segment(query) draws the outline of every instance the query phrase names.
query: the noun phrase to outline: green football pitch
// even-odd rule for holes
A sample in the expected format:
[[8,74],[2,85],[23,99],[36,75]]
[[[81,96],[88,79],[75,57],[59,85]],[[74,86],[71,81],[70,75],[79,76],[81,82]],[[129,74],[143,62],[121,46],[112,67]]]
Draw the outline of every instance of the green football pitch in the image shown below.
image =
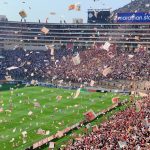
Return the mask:
[[[112,105],[111,99],[114,97],[120,97],[121,100],[124,100],[128,98],[128,96],[114,93],[93,93],[81,91],[79,96],[74,100],[73,96],[76,92],[76,90],[70,90],[54,88],[38,87],[39,86],[14,88],[13,90],[8,90],[10,87],[7,85],[2,85],[0,88],[0,107],[3,108],[3,112],[0,112],[0,150],[22,150],[30,146],[37,141],[44,138],[54,134],[58,131],[63,129],[76,123],[84,119],[83,113],[91,109],[96,113]],[[37,129],[41,129],[49,131],[48,135],[41,135],[37,134]],[[23,140],[22,132],[26,132],[27,137]],[[58,101],[56,96],[62,96],[62,99]],[[36,102],[40,106],[34,107]],[[10,112],[9,110],[13,110]],[[63,141],[62,139],[59,140]]]

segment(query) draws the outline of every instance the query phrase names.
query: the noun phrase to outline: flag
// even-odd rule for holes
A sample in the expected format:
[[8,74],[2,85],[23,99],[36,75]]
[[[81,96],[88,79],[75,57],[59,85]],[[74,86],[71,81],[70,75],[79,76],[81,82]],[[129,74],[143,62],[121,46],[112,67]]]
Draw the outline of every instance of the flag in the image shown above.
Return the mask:
[[68,6],[68,10],[74,10],[75,8],[75,4],[72,4]]
[[41,29],[41,32],[45,33],[43,34],[48,34],[49,30],[48,28],[44,27]]

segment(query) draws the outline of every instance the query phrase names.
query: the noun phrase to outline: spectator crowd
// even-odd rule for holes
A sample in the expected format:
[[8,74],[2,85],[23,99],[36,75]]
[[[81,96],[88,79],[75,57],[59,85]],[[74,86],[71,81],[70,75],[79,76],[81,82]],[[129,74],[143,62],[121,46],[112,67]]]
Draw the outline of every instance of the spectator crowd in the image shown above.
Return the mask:
[[[88,82],[92,80],[98,81],[104,79],[120,79],[129,80],[133,77],[139,79],[143,79],[149,80],[150,72],[150,55],[148,51],[129,52],[125,51],[118,50],[115,48],[109,51],[109,52],[100,48],[91,48],[93,49],[84,50],[76,52],[70,49],[64,50],[54,50],[54,56],[52,57],[50,50],[46,51],[32,51],[20,49],[12,50],[5,51],[4,49],[1,53],[3,58],[0,58],[0,80],[4,80],[6,76],[11,75],[12,79],[21,80],[30,80],[35,79],[39,81],[49,80],[50,81],[54,79],[61,80],[76,82]],[[73,63],[72,59],[78,52],[80,63],[76,65]],[[111,66],[111,71],[105,77],[103,74],[103,70]],[[13,66],[18,67],[18,68],[10,70],[6,69]]]
[[64,149],[67,150],[96,150],[100,149],[103,150],[115,150],[119,149],[128,150],[146,150],[150,149],[150,136],[149,138],[150,132],[150,112],[149,114],[150,106],[150,97],[146,98],[143,98],[140,104],[140,109],[135,105],[123,111],[121,111],[111,117],[108,121],[101,124],[96,131],[94,131],[87,135],[80,138],[71,144],[70,144]]

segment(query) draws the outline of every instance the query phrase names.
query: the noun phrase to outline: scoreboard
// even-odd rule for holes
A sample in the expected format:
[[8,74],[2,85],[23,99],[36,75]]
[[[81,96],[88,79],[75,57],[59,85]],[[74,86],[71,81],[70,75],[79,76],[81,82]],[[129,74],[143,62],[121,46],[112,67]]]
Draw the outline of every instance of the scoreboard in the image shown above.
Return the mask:
[[110,10],[97,10],[89,9],[88,12],[88,21],[86,22],[91,23],[95,23],[98,24],[96,23],[101,24],[106,23],[110,23]]

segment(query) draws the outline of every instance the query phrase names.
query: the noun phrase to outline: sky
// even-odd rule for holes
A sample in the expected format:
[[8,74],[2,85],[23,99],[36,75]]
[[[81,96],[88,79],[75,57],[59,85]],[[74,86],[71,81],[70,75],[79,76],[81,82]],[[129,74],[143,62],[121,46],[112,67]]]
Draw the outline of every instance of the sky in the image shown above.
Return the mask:
[[[87,10],[90,9],[106,9],[111,8],[111,10],[114,10],[123,6],[132,1],[130,0],[96,0],[94,3],[94,0],[0,0],[0,15],[6,15],[9,21],[20,21],[21,19],[20,15],[19,17],[19,12],[24,9],[27,14],[27,18],[25,19],[29,22],[38,22],[39,18],[41,21],[41,22],[45,22],[47,17],[49,23],[57,23],[61,21],[59,20],[66,20],[67,23],[72,23],[72,19],[75,18],[83,18],[83,19],[86,24],[87,20]],[[80,3],[81,7],[81,11],[77,11],[73,10],[69,11],[67,7],[71,4],[78,4],[76,3]],[[54,12],[56,13],[56,15],[52,15],[49,13]]]

